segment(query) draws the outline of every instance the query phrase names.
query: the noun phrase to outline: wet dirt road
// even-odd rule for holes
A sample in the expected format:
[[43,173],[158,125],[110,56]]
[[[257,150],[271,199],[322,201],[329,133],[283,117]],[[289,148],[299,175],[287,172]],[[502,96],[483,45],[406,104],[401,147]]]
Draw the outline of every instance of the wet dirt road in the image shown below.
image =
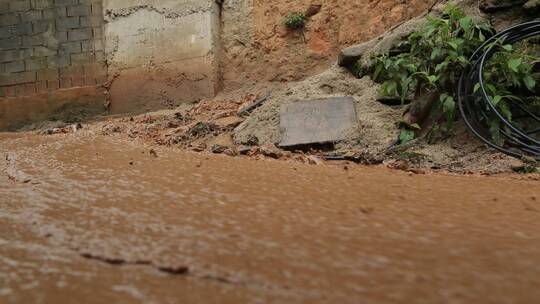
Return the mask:
[[168,149],[156,149],[157,157],[149,152],[150,147],[113,137],[62,135],[49,136],[0,134],[0,303],[399,303],[539,303],[540,298],[540,182],[504,178],[431,175],[413,175],[378,168],[315,166],[276,161],[261,161],[194,154]]

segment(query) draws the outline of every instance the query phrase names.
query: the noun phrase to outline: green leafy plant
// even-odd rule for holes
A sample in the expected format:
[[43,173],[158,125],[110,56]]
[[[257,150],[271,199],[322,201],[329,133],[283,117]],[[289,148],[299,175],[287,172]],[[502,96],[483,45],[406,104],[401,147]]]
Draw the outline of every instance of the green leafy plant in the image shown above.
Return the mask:
[[[404,103],[409,98],[415,100],[422,96],[434,91],[440,98],[435,98],[433,103],[428,103],[432,114],[442,113],[446,122],[440,129],[447,133],[451,129],[454,119],[456,106],[454,96],[454,88],[464,68],[469,64],[468,59],[477,48],[486,40],[486,36],[492,34],[492,30],[488,23],[474,21],[472,17],[466,15],[460,8],[453,6],[448,6],[441,17],[428,16],[426,26],[422,29],[411,34],[408,38],[406,45],[408,51],[395,55],[384,54],[374,58],[374,63],[369,70],[374,80],[381,83],[381,95],[397,97]],[[420,129],[419,122],[402,122],[401,142],[406,142],[414,139],[416,132]]]
[[[530,124],[535,122],[528,120],[520,119],[514,120],[514,116],[526,109],[539,113],[538,98],[534,96],[536,91],[538,81],[540,74],[534,72],[534,66],[540,64],[540,47],[536,44],[526,40],[515,45],[496,43],[497,51],[487,64],[484,70],[484,75],[485,87],[491,103],[492,103],[507,120],[524,129],[531,128]],[[502,145],[501,128],[499,118],[492,116],[486,118],[490,129],[493,140]],[[474,87],[474,94],[480,90],[481,85],[478,82]]]
[[289,13],[288,13],[283,22],[283,25],[287,27],[288,28],[295,30],[302,29],[306,26],[307,18],[305,14],[300,12],[291,12]]

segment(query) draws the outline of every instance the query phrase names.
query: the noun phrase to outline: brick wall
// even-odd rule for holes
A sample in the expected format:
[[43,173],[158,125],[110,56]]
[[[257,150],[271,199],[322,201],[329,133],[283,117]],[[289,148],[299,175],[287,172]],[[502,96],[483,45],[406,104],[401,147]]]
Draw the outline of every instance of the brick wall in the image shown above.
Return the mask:
[[88,86],[95,86],[106,82],[106,72],[104,48],[102,0],[0,0],[0,97],[16,97],[56,91],[60,89]]

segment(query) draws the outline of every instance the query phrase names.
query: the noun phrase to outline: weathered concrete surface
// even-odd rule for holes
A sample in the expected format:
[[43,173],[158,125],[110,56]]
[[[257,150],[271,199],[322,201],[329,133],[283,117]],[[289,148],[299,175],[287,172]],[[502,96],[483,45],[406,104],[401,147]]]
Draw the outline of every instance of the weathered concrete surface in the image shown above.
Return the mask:
[[219,5],[213,0],[198,1],[140,0],[120,1],[104,0],[106,51],[110,87],[111,113],[130,112],[137,112],[155,108],[171,107],[186,102],[192,102],[202,98],[214,96],[219,86],[218,79],[219,63],[218,59],[219,27]]
[[279,146],[287,147],[310,144],[336,142],[345,139],[348,132],[353,130],[357,125],[357,120],[355,102],[352,97],[339,97],[316,100],[303,101],[287,104],[282,107],[280,121],[282,136],[282,140]]
[[0,98],[0,130],[14,130],[30,123],[44,121],[50,119],[68,121],[77,121],[83,118],[105,113],[106,109],[104,105],[106,101],[106,94],[103,88],[94,86],[88,86],[61,90],[52,92],[12,98]]

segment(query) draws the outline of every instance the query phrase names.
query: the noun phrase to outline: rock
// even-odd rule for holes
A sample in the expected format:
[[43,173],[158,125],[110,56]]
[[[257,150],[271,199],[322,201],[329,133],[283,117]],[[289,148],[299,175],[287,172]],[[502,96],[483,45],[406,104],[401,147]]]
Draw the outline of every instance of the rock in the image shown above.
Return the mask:
[[214,131],[215,129],[215,125],[211,123],[205,122],[197,122],[196,124],[189,128],[188,132],[187,132],[190,137],[195,138],[202,137]]
[[240,155],[247,155],[250,151],[251,153],[251,151],[253,147],[252,146],[248,146],[242,145],[238,147],[237,146],[237,150]]
[[218,144],[214,144],[211,149],[211,152],[217,154],[221,154],[225,152],[228,148],[224,146]]
[[210,139],[207,141],[206,142],[207,146],[212,146],[216,144],[227,148],[234,147],[234,142],[233,144],[232,138],[230,134],[225,133],[218,136]]
[[351,46],[346,48],[342,50],[341,51],[338,58],[338,64],[343,67],[350,67],[354,65],[362,56],[365,52],[367,48],[371,47],[373,45],[369,42]]
[[312,165],[320,165],[324,162],[318,157],[313,155],[311,155],[307,157],[308,163]]
[[243,144],[251,146],[255,146],[259,145],[259,140],[257,136],[251,135]]
[[404,160],[397,160],[393,162],[389,164],[388,163],[388,168],[396,170],[406,171],[410,171],[409,170],[410,167],[408,162]]
[[62,133],[62,129],[60,128],[50,128],[48,129],[47,129],[41,132],[40,134],[47,135],[59,134]]
[[225,156],[226,155],[232,157],[238,156],[239,155],[238,151],[234,148],[229,148],[224,151]]
[[73,124],[71,127],[73,132],[76,132],[84,127],[82,125],[81,123],[75,123],[77,124]]
[[285,159],[291,159],[293,157],[293,153],[289,151],[282,151],[282,158]]
[[538,12],[540,9],[540,0],[530,0],[524,4],[523,7],[526,11],[527,12],[530,14]]
[[409,169],[409,171],[415,174],[420,175],[425,175],[426,173],[426,171],[422,169],[418,168],[413,168]]
[[105,125],[102,129],[102,133],[103,135],[107,135],[113,133],[120,133],[122,130],[120,126],[116,125]]
[[180,125],[178,121],[167,121],[163,124],[163,128],[168,129],[172,129],[180,127]]
[[244,120],[245,119],[235,116],[231,116],[227,117],[221,118],[215,120],[214,123],[217,127],[224,129],[231,129],[236,127],[241,124]]
[[355,129],[358,125],[356,112],[355,101],[352,97],[338,97],[323,99],[302,101],[288,104],[282,107],[281,112],[280,127],[282,131],[282,140],[279,145],[282,147],[291,147],[304,145],[332,143],[340,141],[345,139],[348,131]]
[[266,156],[277,159],[281,157],[283,155],[282,154],[281,150],[277,148],[274,144],[266,144],[260,147],[260,149],[261,153]]
[[320,11],[322,7],[322,5],[310,5],[310,7],[306,10],[305,15],[308,19],[309,18],[318,14]]
[[157,152],[153,149],[150,149],[149,154],[154,157],[157,158],[158,156]]
[[395,48],[407,40],[408,36],[413,32],[418,30],[427,23],[423,15],[401,24],[395,28],[369,41],[343,49],[340,53],[338,59],[338,64],[343,67],[352,68],[359,60],[364,68],[371,65],[371,60],[374,55],[386,53]]
[[193,151],[197,152],[201,152],[205,151],[207,147],[206,144],[202,143],[200,144],[199,144],[192,148]]
[[[503,10],[517,6],[525,5],[524,4],[528,1],[526,0],[481,0],[479,4],[479,8],[483,11],[487,13],[491,13]],[[532,0],[535,1],[537,0]]]

